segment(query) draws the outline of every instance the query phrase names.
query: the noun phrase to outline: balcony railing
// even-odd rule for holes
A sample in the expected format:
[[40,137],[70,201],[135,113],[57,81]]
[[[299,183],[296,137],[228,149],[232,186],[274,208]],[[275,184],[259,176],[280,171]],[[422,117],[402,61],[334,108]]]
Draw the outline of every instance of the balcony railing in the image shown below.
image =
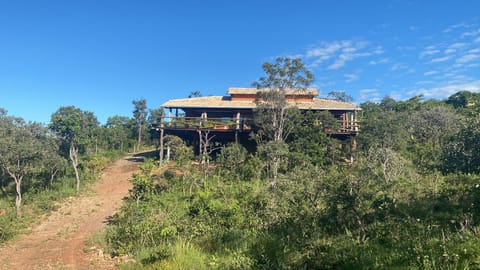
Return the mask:
[[186,117],[165,117],[161,123],[160,122],[160,127],[167,129],[208,129],[222,131],[232,131],[236,130],[241,131],[251,131],[253,123],[253,119],[245,118],[218,118]]
[[[181,117],[164,117],[162,122],[159,123],[155,128],[186,130],[192,130],[205,129],[217,131],[242,131],[246,132],[251,131],[254,124],[253,119],[249,118],[225,118],[227,117],[219,118],[185,117],[179,116]],[[359,123],[356,121],[349,120],[351,121],[338,120],[337,130],[325,129],[325,133],[332,135],[335,134],[357,134],[359,130]]]

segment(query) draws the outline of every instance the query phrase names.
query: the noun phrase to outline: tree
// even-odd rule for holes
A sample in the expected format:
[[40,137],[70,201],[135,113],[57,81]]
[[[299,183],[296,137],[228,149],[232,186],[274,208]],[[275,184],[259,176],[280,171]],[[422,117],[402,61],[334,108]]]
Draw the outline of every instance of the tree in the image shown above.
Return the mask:
[[330,99],[343,102],[351,102],[353,101],[353,97],[349,95],[344,91],[330,91],[328,94],[327,98]]
[[151,126],[157,126],[157,130],[150,133],[153,135],[151,136],[156,138],[157,140],[158,138],[157,143],[158,142],[156,147],[158,150],[159,164],[160,168],[163,164],[164,158],[164,130],[161,125],[163,125],[163,122],[164,112],[163,108],[159,108],[157,109],[150,109],[150,111],[149,122]]
[[6,111],[0,114],[0,166],[7,176],[14,180],[16,196],[15,203],[17,215],[21,217],[22,191],[22,182],[25,176],[33,170],[35,162],[41,159],[43,146],[40,137],[46,137],[46,130],[38,124],[32,123],[27,123],[21,118],[11,117],[6,115]]
[[[253,83],[254,86],[265,91],[258,91],[257,98],[257,107],[255,111],[255,122],[260,128],[257,138],[257,141],[270,140],[279,145],[283,145],[293,128],[292,118],[296,115],[286,102],[285,95],[285,90],[296,90],[300,91],[307,87],[314,79],[313,74],[307,69],[299,58],[295,59],[291,59],[287,57],[278,57],[275,64],[266,62],[262,66],[266,76]],[[274,147],[272,145],[264,148],[274,151],[267,155],[271,158],[270,165],[273,179],[276,179],[284,151],[284,147]],[[281,149],[283,149],[279,152],[274,152]]]
[[448,173],[452,172],[471,173],[480,173],[480,120],[474,119],[464,127],[457,133],[450,137],[443,148],[443,152],[441,166],[442,171]]
[[287,141],[289,148],[289,170],[293,169],[296,166],[304,167],[309,163],[316,165],[324,165],[333,163],[333,156],[335,156],[335,149],[334,145],[340,144],[327,135],[329,131],[338,130],[338,122],[330,112],[326,111],[316,112],[308,111],[294,121],[295,127]]
[[409,144],[414,153],[413,160],[418,167],[424,170],[428,170],[437,169],[441,158],[441,153],[444,148],[446,139],[450,137],[459,131],[461,127],[462,119],[450,108],[445,105],[422,109],[416,112],[412,112],[409,121],[409,129],[411,133],[410,139],[414,142]]
[[59,154],[60,148],[60,143],[58,139],[52,136],[45,137],[44,145],[42,150],[43,156],[41,163],[44,171],[45,177],[48,182],[48,186],[51,188],[53,186],[53,182],[56,176],[61,172],[65,170],[68,165],[68,161],[63,157]]
[[202,95],[200,91],[196,90],[197,91],[192,91],[188,96],[188,98],[202,97]]
[[80,190],[80,178],[78,169],[79,161],[78,157],[79,153],[86,152],[89,143],[93,132],[92,130],[98,127],[98,122],[95,116],[91,112],[83,111],[80,109],[73,106],[60,107],[51,117],[51,121],[49,128],[58,135],[66,149],[68,149],[68,153],[64,153],[70,160],[75,173],[76,181],[76,188],[77,194]]
[[391,98],[385,97],[380,104],[368,102],[360,105],[363,111],[361,118],[362,126],[362,132],[360,132],[358,138],[360,148],[367,150],[372,147],[390,148],[397,151],[406,148],[409,136],[408,129],[408,112],[401,112],[395,111],[395,109],[397,102]]
[[265,77],[261,77],[258,81],[253,83],[253,86],[259,88],[263,88],[283,90],[288,89],[301,89],[307,87],[313,82],[314,78],[313,74],[305,67],[300,58],[293,59],[286,57],[278,57],[275,64],[266,62],[262,65],[264,72],[268,75]]
[[108,130],[107,133],[109,134],[107,139],[110,140],[109,147],[122,151],[125,151],[125,145],[129,146],[128,145],[129,141],[134,138],[134,137],[131,131],[131,126],[133,125],[132,121],[129,117],[123,116],[114,116],[108,118],[105,126]]
[[455,108],[464,108],[468,106],[469,102],[474,96],[474,94],[468,91],[460,91],[452,95],[447,99],[446,103],[451,105]]
[[141,100],[136,100],[132,101],[134,108],[133,114],[137,130],[137,150],[139,149],[142,143],[142,137],[144,128],[145,130],[145,125],[147,117],[147,109],[146,100],[144,99],[139,99]]

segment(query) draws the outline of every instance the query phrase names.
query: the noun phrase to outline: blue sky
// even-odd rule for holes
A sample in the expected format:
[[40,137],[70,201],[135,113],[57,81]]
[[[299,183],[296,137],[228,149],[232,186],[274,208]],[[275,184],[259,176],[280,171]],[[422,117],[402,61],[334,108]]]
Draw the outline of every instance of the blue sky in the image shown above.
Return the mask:
[[73,105],[95,113],[103,124],[109,116],[118,115],[132,116],[132,100],[145,98],[149,108],[157,108],[168,99],[183,98],[193,91],[199,91],[204,95],[224,95],[228,87],[248,87],[263,74],[261,63],[272,62],[279,56],[301,57],[316,77],[314,85],[323,97],[331,90],[345,91],[354,97],[356,103],[381,100],[386,95],[399,100],[422,94],[427,98],[443,99],[460,90],[480,91],[480,1],[425,0],[421,1],[356,1],[352,0],[320,1],[297,0],[293,1],[248,0],[240,1],[173,1],[119,0],[45,1],[0,0],[0,106],[8,110],[9,114],[23,117],[27,120],[48,123],[51,115],[61,106]]

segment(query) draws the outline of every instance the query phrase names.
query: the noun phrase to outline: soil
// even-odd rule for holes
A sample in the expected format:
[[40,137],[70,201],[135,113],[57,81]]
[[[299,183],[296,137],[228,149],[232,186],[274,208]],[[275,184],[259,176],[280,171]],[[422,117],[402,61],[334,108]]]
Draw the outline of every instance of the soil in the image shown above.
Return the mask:
[[62,202],[58,210],[45,217],[31,228],[31,233],[21,236],[17,239],[10,242],[0,248],[0,269],[6,269],[112,269],[117,269],[116,265],[121,260],[125,260],[129,258],[112,258],[99,247],[92,246],[91,240],[104,229],[109,219],[122,206],[122,199],[127,196],[131,185],[128,180],[134,172],[139,171],[138,166],[142,159],[141,154],[127,157],[117,161],[103,171],[101,180],[93,185],[90,190],[77,197],[70,198]]

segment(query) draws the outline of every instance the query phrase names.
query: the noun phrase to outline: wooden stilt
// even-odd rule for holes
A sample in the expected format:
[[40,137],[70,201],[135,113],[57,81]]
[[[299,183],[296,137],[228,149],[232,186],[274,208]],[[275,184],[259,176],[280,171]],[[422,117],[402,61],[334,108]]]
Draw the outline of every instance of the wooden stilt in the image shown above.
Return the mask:
[[160,133],[160,141],[159,158],[159,166],[160,168],[163,164],[164,156],[164,130],[165,129],[161,128]]
[[160,141],[159,158],[159,167],[163,166],[164,154],[164,130],[163,117],[160,121]]

